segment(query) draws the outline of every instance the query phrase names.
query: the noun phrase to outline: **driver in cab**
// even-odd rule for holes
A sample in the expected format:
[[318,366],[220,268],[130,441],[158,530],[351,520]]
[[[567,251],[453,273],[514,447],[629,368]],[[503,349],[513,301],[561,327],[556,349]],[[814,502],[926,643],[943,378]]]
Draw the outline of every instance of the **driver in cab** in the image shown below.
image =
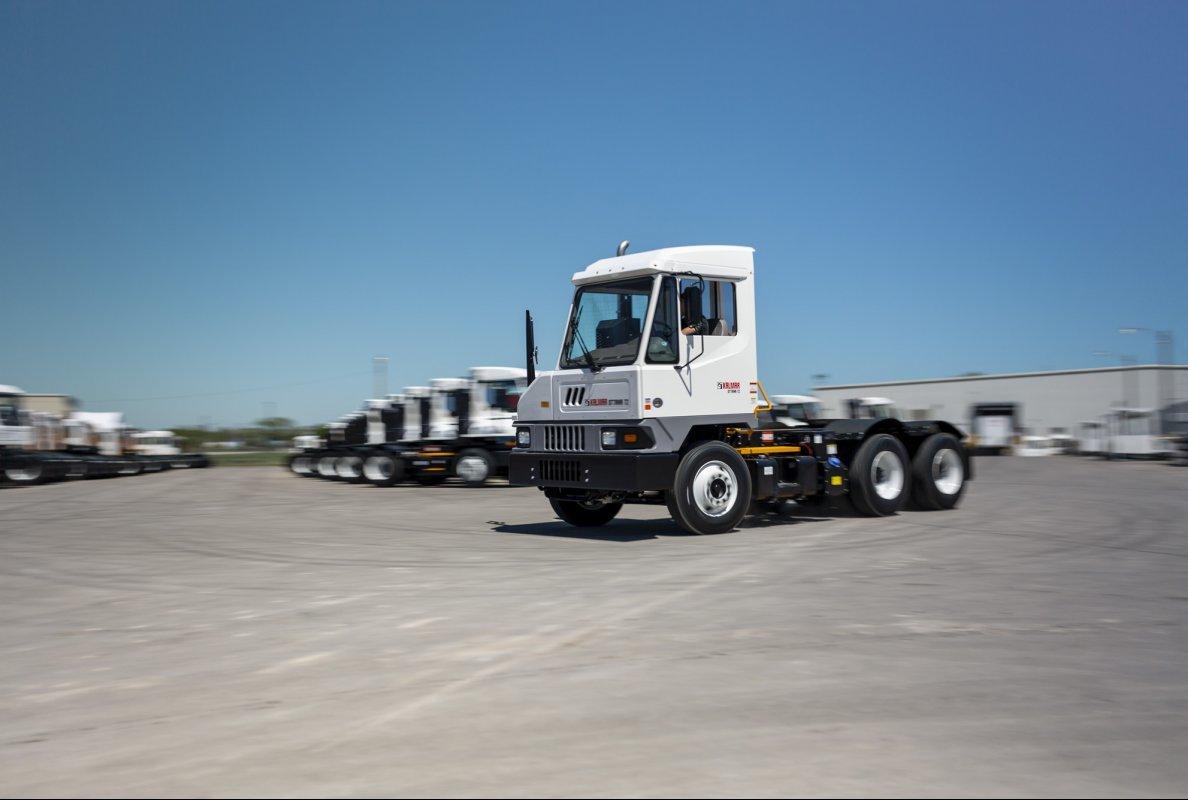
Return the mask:
[[685,335],[708,334],[708,322],[701,312],[701,297],[698,287],[690,286],[681,293],[681,333]]

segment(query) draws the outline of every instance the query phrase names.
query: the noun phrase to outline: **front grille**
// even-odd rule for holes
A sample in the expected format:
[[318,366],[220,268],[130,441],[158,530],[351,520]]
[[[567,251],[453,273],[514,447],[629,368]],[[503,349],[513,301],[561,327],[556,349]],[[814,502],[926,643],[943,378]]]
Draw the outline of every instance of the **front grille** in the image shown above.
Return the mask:
[[562,482],[577,483],[581,482],[581,473],[580,460],[541,460],[538,467],[541,480],[547,482]]
[[543,425],[542,449],[546,451],[561,452],[581,452],[586,449],[585,440],[585,426],[579,425]]

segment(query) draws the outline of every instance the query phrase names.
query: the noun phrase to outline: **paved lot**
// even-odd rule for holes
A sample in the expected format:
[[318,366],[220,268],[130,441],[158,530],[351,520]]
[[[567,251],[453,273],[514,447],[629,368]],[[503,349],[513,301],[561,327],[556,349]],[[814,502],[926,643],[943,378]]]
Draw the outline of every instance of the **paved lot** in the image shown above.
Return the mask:
[[981,460],[972,493],[957,512],[909,512],[888,520],[794,515],[717,537],[685,536],[654,508],[632,508],[606,529],[584,535],[557,522],[535,490],[358,487],[297,478],[272,468],[227,468],[0,491],[0,795],[868,795],[1182,795],[1188,791],[1188,471],[1163,464],[1113,464],[1069,458]]

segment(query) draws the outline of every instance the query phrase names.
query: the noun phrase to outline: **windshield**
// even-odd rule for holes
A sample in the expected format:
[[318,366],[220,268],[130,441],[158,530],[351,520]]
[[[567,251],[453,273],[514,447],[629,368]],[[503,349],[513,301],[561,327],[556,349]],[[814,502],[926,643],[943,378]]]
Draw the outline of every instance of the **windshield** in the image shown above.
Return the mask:
[[10,397],[0,397],[0,425],[11,426],[19,425],[19,418],[17,405],[15,399]]
[[485,395],[487,404],[492,410],[510,412],[516,412],[520,395],[524,392],[524,387],[517,384],[516,380],[500,380],[485,383]]
[[791,403],[781,406],[777,406],[777,413],[795,420],[806,421],[811,421],[821,418],[821,414],[819,404],[810,402],[808,403]]
[[572,315],[563,346],[561,368],[574,368],[634,363],[637,356],[647,313],[653,281],[650,277],[604,283],[580,287],[575,296]]

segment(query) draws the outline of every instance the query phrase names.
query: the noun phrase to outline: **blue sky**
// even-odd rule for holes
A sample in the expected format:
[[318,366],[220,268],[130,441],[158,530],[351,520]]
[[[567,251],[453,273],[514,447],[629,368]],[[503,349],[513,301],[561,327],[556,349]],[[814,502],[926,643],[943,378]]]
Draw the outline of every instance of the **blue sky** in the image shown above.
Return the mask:
[[0,383],[76,394],[90,410],[123,409],[134,424],[238,423],[259,417],[266,404],[305,423],[337,417],[370,395],[372,355],[390,355],[392,389],[484,364],[521,363],[522,308],[534,309],[545,362],[555,358],[573,272],[631,238],[634,250],[697,242],[757,246],[761,375],[770,391],[800,391],[822,371],[834,382],[1105,365],[1095,349],[1153,358],[1151,335],[1118,337],[1119,325],[1174,328],[1181,353],[1188,347],[1188,4],[1180,3],[76,3],[8,2],[0,6],[0,282],[5,343],[0,352]]

